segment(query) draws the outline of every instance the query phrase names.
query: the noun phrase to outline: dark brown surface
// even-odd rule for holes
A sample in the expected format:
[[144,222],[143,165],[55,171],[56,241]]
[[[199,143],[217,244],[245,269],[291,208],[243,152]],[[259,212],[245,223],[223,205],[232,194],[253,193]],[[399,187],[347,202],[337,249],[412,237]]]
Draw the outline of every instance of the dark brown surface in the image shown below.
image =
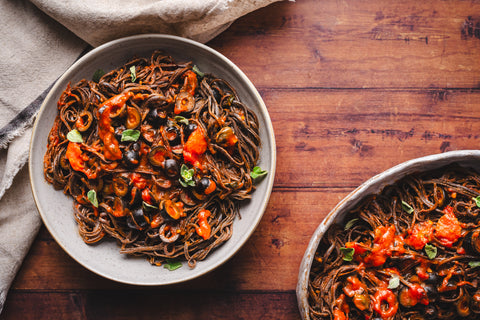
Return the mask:
[[298,267],[311,235],[317,226],[338,201],[371,176],[408,159],[457,149],[477,149],[480,143],[480,32],[474,28],[480,20],[480,3],[476,1],[374,1],[302,0],[274,4],[239,19],[226,31],[208,44],[236,63],[258,88],[268,108],[275,130],[277,146],[277,171],[274,188],[267,211],[257,230],[242,250],[218,270],[188,283],[164,287],[144,288],[123,285],[104,279],[83,268],[62,251],[43,227],[10,290],[1,319],[299,319],[295,295]]

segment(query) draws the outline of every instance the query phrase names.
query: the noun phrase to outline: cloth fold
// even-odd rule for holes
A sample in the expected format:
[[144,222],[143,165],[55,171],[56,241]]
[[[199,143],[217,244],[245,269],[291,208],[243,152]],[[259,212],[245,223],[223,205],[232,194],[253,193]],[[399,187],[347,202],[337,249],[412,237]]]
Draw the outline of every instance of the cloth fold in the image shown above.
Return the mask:
[[30,187],[28,171],[25,165],[28,159],[28,151],[34,118],[50,87],[61,74],[87,49],[124,36],[146,33],[163,33],[181,36],[202,42],[207,42],[230,26],[233,21],[245,14],[280,0],[116,0],[0,0],[0,40],[0,74],[2,81],[0,88],[0,270],[0,314],[10,286],[41,225],[41,220],[36,209]]

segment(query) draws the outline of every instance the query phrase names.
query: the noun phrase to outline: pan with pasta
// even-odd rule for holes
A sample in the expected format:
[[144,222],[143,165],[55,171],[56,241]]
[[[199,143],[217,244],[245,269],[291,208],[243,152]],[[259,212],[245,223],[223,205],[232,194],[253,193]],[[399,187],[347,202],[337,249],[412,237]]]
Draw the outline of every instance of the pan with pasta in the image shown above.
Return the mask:
[[379,192],[365,195],[345,214],[345,220],[341,223],[332,223],[326,230],[313,253],[308,279],[304,287],[306,305],[305,314],[310,319],[373,319],[377,320],[410,319],[478,319],[480,315],[480,289],[478,281],[480,274],[480,174],[472,167],[452,164],[433,170],[415,171],[384,187]]

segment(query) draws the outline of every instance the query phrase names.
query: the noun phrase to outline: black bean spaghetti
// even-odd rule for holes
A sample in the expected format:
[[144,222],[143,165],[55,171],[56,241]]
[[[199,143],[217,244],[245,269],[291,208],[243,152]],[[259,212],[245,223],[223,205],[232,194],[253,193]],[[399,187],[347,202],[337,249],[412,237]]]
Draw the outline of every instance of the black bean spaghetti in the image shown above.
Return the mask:
[[150,58],[134,58],[123,66],[103,75],[97,73],[95,81],[83,80],[65,89],[58,102],[58,113],[48,138],[47,152],[44,157],[44,174],[47,181],[74,198],[74,214],[80,234],[86,243],[95,243],[108,236],[119,241],[121,253],[146,256],[152,264],[160,265],[167,259],[185,259],[191,267],[232,236],[232,221],[239,213],[239,201],[250,198],[255,188],[251,174],[259,158],[260,137],[258,120],[253,111],[241,102],[234,89],[225,81],[210,74],[203,74],[191,62],[179,63],[160,52],[154,52]]
[[411,319],[480,319],[480,176],[471,170],[454,166],[425,173],[410,175],[393,185],[386,187],[380,194],[369,196],[347,215],[349,220],[342,226],[332,225],[321,240],[311,268],[308,291],[309,299],[309,314],[311,319]]

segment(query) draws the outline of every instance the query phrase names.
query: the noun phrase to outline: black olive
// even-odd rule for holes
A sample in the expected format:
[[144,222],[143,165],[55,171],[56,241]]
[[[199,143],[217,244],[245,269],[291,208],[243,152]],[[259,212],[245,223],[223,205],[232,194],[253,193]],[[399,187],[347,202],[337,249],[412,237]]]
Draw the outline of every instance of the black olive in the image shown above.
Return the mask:
[[126,128],[122,125],[115,127],[114,135],[117,141],[120,142],[121,142],[122,134],[125,129]]
[[139,152],[131,149],[128,149],[123,152],[123,161],[124,165],[128,168],[134,168],[138,166],[140,161],[140,157]]
[[216,186],[215,182],[211,179],[207,177],[202,177],[201,179],[196,182],[196,191],[201,194],[209,194],[216,190]]
[[147,121],[153,125],[159,126],[165,124],[167,120],[167,115],[166,111],[160,108],[152,108],[147,115]]
[[165,173],[168,177],[173,178],[179,175],[179,167],[178,162],[174,159],[166,159],[164,162],[164,167]]
[[433,284],[425,284],[423,287],[427,295],[428,299],[430,302],[434,302],[437,298],[438,296],[438,292],[436,286]]
[[437,284],[438,283],[440,279],[437,274],[432,272],[428,274],[428,278],[424,281],[427,283],[433,284]]
[[154,166],[161,167],[165,166],[164,165],[165,159],[167,152],[166,148],[163,146],[159,145],[152,148],[148,155],[149,162]]
[[197,128],[197,124],[195,123],[190,123],[184,128],[183,133],[184,131],[184,140],[186,141],[192,132],[196,130]]
[[167,139],[170,145],[173,146],[179,144],[181,141],[180,132],[178,128],[171,126],[165,129]]
[[128,201],[128,205],[130,208],[134,208],[140,206],[142,202],[141,190],[134,186],[129,192],[127,196]]
[[112,180],[114,193],[119,197],[123,197],[126,196],[129,190],[129,180],[125,177],[119,176],[115,176]]
[[195,99],[193,95],[185,91],[178,93],[175,103],[174,112],[176,114],[180,114],[186,112],[190,112],[194,109],[195,105]]
[[134,129],[138,127],[141,123],[142,119],[141,118],[140,112],[134,107],[127,107],[127,117],[126,122],[125,124],[127,129]]
[[148,224],[148,223],[145,218],[142,208],[138,208],[134,210],[133,209],[132,214],[133,222],[137,225],[139,229],[141,229],[145,228]]
[[464,238],[463,245],[467,252],[472,254],[476,254],[480,253],[480,231],[478,228],[467,233]]

